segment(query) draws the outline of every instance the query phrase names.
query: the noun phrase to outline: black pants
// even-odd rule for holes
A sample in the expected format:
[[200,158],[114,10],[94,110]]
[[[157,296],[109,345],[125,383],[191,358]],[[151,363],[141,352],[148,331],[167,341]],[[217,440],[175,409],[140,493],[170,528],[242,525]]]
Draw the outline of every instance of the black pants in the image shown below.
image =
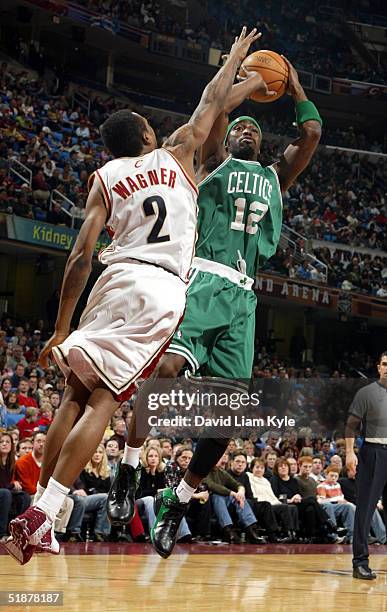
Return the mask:
[[186,517],[188,525],[193,536],[202,536],[204,537],[210,535],[211,530],[210,526],[211,510],[211,505],[209,499],[206,503],[202,504],[197,499],[191,499],[187,512]]
[[269,536],[273,536],[279,532],[280,530],[273,507],[269,502],[264,501],[260,502],[255,499],[247,499],[257,520],[258,526],[265,528]]
[[316,497],[308,496],[303,498],[301,502],[295,505],[297,509],[301,526],[307,537],[311,537],[315,536],[322,526],[327,523],[328,517],[322,506],[318,503]]
[[359,454],[358,475],[356,482],[357,484],[357,499],[354,526],[353,543],[353,566],[368,566],[369,553],[368,546],[368,538],[372,517],[376,507],[378,500],[387,484],[387,445],[382,445],[370,443],[365,443],[361,449]]
[[277,520],[281,526],[283,531],[286,533],[289,531],[298,531],[299,527],[298,512],[296,507],[288,504],[278,504],[272,506],[274,512]]

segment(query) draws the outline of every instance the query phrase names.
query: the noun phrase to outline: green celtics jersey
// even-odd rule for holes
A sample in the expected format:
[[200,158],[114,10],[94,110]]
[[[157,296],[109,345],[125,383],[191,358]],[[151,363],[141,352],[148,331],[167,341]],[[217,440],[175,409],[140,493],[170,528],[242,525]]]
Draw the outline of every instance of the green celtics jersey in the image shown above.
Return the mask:
[[[199,195],[198,238],[196,246],[196,256],[223,264],[243,272],[253,278],[260,266],[275,253],[280,236],[282,220],[282,199],[277,172],[271,167],[262,167],[259,162],[241,160],[229,157],[199,184]],[[239,262],[242,258],[246,263],[246,270],[241,270]]]

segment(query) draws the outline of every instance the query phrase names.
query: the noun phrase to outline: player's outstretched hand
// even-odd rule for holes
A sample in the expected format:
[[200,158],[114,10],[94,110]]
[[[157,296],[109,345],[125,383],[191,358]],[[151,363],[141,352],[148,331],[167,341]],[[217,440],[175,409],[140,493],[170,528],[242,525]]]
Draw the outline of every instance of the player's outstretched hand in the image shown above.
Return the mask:
[[276,95],[276,91],[270,90],[267,85],[263,78],[259,72],[246,70],[242,65],[240,70],[240,74],[236,77],[238,81],[243,82],[249,80],[254,80],[254,86],[255,88],[253,91],[268,97]]
[[298,74],[296,70],[289,60],[283,55],[280,56],[285,60],[288,66],[289,70],[288,86],[286,93],[289,95],[296,95],[301,87],[302,87],[300,83]]
[[234,43],[231,48],[229,56],[233,58],[237,57],[237,58],[241,63],[246,55],[248,51],[251,44],[261,36],[261,33],[258,33],[256,27],[248,34],[246,34],[247,30],[246,26],[244,26],[239,37],[236,37]]
[[52,348],[60,344],[67,338],[69,334],[60,332],[55,332],[49,339],[46,343],[41,352],[39,356],[38,361],[39,365],[44,369],[49,368],[49,358]]

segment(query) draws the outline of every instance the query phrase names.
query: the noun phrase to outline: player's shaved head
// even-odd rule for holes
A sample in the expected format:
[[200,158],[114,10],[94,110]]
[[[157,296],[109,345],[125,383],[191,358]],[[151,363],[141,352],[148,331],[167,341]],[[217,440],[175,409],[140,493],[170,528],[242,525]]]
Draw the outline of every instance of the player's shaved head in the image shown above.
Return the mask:
[[149,125],[145,118],[138,114],[127,109],[122,109],[112,114],[108,118],[100,127],[100,131],[104,145],[115,158],[124,157],[136,157],[144,153],[144,146],[147,153],[156,147],[156,138],[152,128]]

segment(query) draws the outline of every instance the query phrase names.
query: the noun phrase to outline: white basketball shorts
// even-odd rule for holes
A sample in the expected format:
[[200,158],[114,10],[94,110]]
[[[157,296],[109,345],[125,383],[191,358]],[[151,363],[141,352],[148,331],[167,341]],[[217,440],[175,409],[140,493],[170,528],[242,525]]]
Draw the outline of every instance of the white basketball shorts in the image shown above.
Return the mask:
[[184,314],[187,286],[180,278],[157,266],[131,260],[130,262],[112,264],[105,269],[92,289],[78,328],[60,345],[53,348],[53,356],[67,379],[72,371],[91,392],[101,379],[113,393],[117,399],[122,401],[129,398],[135,388],[134,382],[139,378],[145,378],[150,375],[160,357],[167,347]]

